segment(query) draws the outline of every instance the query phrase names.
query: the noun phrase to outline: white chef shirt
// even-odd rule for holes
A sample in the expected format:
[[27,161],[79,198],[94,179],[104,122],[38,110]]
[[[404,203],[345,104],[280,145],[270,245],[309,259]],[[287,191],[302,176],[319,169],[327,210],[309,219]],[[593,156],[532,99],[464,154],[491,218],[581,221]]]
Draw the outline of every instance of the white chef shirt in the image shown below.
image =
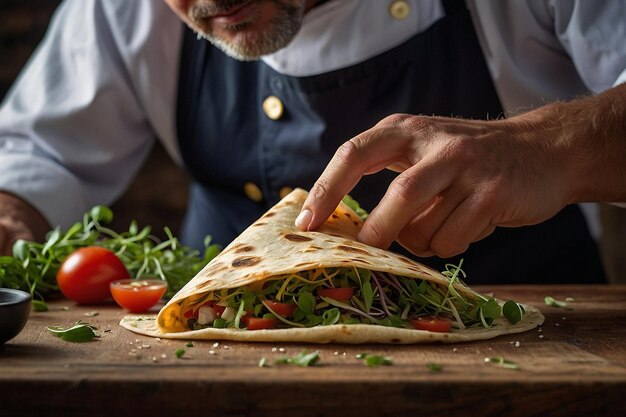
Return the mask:
[[[56,12],[46,36],[8,94],[0,110],[0,189],[19,195],[38,208],[51,224],[68,227],[94,204],[109,204],[121,194],[144,162],[155,139],[159,139],[176,162],[181,162],[176,135],[177,77],[183,25],[162,0],[66,0]],[[468,4],[498,95],[506,113],[512,115],[558,99],[569,99],[588,92],[597,93],[626,80],[626,1],[554,0],[469,0]],[[439,0],[407,0],[410,10],[406,19],[396,20],[389,12],[390,0],[333,0],[313,9],[305,17],[302,29],[288,47],[262,59],[273,68],[286,75],[301,76],[317,74],[355,64],[392,48],[428,28],[445,14]]]

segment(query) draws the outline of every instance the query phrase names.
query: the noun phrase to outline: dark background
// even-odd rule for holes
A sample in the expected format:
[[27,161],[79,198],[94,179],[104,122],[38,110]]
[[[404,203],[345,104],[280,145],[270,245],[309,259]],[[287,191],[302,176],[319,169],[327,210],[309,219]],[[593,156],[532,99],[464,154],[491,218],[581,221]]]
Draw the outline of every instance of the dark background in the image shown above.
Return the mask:
[[[157,144],[153,150],[144,168],[122,198],[112,206],[115,218],[113,227],[119,231],[127,229],[131,220],[136,219],[141,226],[151,225],[156,236],[164,237],[163,227],[168,226],[177,236],[187,200],[187,177],[181,169],[174,165],[161,146]],[[51,17],[60,0],[0,0],[0,101],[4,97],[16,77],[44,35]]]

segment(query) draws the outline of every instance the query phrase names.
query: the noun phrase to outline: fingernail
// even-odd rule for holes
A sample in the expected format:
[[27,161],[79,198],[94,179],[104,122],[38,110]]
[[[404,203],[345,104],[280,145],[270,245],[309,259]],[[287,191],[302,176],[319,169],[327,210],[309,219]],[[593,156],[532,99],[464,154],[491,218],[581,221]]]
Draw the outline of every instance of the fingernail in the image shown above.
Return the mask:
[[301,212],[297,217],[295,221],[295,225],[301,230],[305,231],[307,230],[312,218],[312,213],[309,209],[305,209],[301,211]]

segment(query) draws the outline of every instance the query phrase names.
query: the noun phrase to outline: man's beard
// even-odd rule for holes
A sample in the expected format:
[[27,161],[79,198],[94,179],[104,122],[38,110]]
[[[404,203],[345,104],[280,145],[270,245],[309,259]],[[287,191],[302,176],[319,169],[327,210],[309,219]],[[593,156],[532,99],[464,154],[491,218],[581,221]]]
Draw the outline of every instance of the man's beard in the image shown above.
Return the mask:
[[[243,61],[258,60],[261,56],[273,53],[288,45],[295,36],[301,27],[305,9],[304,2],[299,5],[292,4],[281,0],[266,0],[275,3],[277,12],[263,31],[247,35],[239,33],[236,40],[224,39],[209,32],[210,28],[203,30],[197,31],[198,38],[203,38],[209,41],[231,57]],[[202,19],[227,10],[247,2],[247,0],[225,0],[219,7],[212,5],[207,5],[200,2],[193,7],[189,13],[192,22],[198,23],[199,28],[205,29],[201,24]],[[245,21],[225,28],[233,33],[244,30],[255,23],[249,21]]]

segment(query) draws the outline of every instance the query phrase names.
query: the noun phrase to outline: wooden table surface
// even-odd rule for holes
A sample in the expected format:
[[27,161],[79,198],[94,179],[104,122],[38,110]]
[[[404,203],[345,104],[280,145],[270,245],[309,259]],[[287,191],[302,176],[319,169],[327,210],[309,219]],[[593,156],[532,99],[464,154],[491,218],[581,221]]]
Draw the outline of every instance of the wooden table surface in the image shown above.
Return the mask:
[[[626,416],[626,286],[503,286],[476,288],[504,299],[510,298],[539,307],[547,318],[542,327],[522,334],[502,336],[492,340],[451,345],[440,344],[405,346],[368,345],[360,346],[219,342],[195,342],[193,347],[186,347],[186,341],[162,340],[136,335],[116,325],[125,312],[111,304],[83,308],[65,300],[51,303],[49,312],[33,312],[24,331],[0,350],[0,416],[90,415],[99,416],[122,415],[149,416],[164,415],[185,416],[290,416],[310,415],[329,416],[448,416],[452,415],[511,416]],[[102,333],[100,339],[85,343],[69,343],[55,337],[45,329],[50,325],[68,326],[81,319],[97,326]],[[273,363],[277,358],[294,355],[304,350],[320,352],[320,366],[304,368]],[[391,357],[394,365],[369,368],[354,356],[363,352]],[[547,294],[559,299],[574,297],[571,310],[547,306],[542,302]],[[484,361],[485,357],[501,357],[517,362],[519,370],[505,369]],[[442,372],[432,372],[427,363],[441,364]],[[182,359],[176,358],[175,351],[181,348],[187,350]],[[269,367],[258,367],[261,357],[266,357]],[[99,312],[97,316],[86,316],[93,311]]]

